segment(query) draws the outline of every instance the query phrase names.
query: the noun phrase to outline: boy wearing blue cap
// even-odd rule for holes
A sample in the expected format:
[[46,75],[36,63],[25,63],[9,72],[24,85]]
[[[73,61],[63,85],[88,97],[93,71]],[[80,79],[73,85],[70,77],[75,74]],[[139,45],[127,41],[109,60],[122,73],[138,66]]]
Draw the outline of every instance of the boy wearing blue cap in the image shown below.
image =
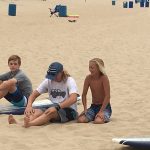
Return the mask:
[[[25,110],[24,127],[37,126],[43,125],[48,123],[51,122],[63,122],[61,123],[67,122],[73,120],[77,118],[77,96],[78,92],[76,83],[74,79],[63,69],[63,65],[62,64],[58,62],[53,62],[49,67],[46,75],[46,79],[42,82],[36,90],[30,95],[27,106]],[[32,104],[36,98],[42,94],[44,93],[48,93],[49,94],[49,98],[53,104],[48,108],[44,109],[34,109],[32,108]],[[10,115],[8,120],[10,124],[15,123],[16,123],[16,120],[14,119],[12,115]]]

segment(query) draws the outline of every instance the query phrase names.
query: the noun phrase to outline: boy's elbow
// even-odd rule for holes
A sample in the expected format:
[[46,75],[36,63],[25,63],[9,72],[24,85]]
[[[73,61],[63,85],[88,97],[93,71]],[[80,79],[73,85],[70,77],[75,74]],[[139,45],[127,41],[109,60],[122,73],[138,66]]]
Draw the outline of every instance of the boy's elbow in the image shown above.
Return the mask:
[[82,99],[86,98],[86,94],[83,93],[82,95]]
[[72,102],[72,103],[76,103],[77,101],[77,94],[72,94],[70,98],[71,98]]

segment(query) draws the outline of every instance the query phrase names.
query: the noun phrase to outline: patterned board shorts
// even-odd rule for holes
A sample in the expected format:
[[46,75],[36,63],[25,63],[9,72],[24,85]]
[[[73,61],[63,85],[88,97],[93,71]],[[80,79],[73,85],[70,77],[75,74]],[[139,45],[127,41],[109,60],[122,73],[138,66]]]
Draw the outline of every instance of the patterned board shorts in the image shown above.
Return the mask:
[[[86,114],[85,115],[88,121],[91,122],[89,121],[94,121],[96,114],[99,112],[102,105],[98,104],[100,105],[92,104],[91,105],[89,109],[88,107]],[[112,112],[111,106],[112,105],[108,104],[103,113],[104,113],[104,120],[105,124],[107,122],[109,122]]]

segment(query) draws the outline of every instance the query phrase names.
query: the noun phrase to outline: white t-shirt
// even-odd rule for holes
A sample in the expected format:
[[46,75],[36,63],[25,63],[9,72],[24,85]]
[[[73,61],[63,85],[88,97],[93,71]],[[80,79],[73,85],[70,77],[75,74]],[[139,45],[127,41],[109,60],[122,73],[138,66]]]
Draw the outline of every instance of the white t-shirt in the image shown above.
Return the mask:
[[[70,94],[74,93],[78,93],[78,91],[77,86],[75,81],[72,77],[68,77],[65,83],[64,81],[58,82],[48,79],[45,79],[39,86],[36,90],[41,94],[43,93],[47,93],[48,91],[49,95],[49,99],[54,103],[58,103],[62,102],[69,97]],[[77,111],[77,105],[76,103],[70,106],[70,107]]]

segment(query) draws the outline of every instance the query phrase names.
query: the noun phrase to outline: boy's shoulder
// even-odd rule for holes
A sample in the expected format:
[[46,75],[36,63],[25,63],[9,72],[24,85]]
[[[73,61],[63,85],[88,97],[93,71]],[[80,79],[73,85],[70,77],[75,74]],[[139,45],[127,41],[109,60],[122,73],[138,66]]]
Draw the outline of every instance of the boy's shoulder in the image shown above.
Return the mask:
[[86,82],[91,82],[93,79],[91,74],[88,74],[85,79]]
[[[93,80],[93,78],[91,74],[89,74],[86,76],[86,80],[90,80],[88,81]],[[105,80],[108,79],[107,75],[101,75],[99,79],[101,80]]]
[[91,74],[88,74],[86,77],[86,79],[90,79],[92,77]]

